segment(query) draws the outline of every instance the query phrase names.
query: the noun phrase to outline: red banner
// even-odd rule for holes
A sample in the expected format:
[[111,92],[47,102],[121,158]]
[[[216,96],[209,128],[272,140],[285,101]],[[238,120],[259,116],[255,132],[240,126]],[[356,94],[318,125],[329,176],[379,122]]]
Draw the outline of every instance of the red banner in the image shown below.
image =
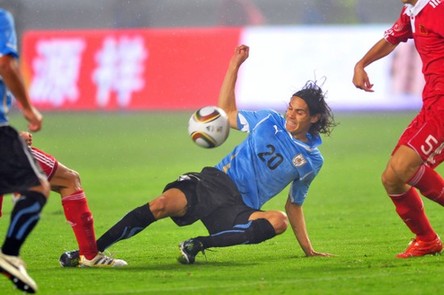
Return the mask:
[[25,33],[23,41],[22,66],[32,101],[41,110],[168,110],[195,109],[202,106],[216,104],[219,90],[228,62],[234,49],[239,43],[241,29],[233,28],[189,29],[178,29],[173,29],[54,31],[33,31]]

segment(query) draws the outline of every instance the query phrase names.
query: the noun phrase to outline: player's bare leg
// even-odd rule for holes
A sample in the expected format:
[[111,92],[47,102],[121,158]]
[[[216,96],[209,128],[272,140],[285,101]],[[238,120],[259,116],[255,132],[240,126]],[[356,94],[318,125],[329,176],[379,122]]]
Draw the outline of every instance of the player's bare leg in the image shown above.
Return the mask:
[[409,245],[405,252],[398,254],[397,257],[404,258],[440,253],[442,249],[442,244],[436,233],[433,229],[425,213],[423,203],[420,196],[415,187],[409,186],[408,182],[415,174],[422,165],[422,161],[418,154],[413,150],[405,146],[401,146],[392,156],[382,176],[382,182],[388,194],[395,205],[396,211],[403,221],[416,236]]

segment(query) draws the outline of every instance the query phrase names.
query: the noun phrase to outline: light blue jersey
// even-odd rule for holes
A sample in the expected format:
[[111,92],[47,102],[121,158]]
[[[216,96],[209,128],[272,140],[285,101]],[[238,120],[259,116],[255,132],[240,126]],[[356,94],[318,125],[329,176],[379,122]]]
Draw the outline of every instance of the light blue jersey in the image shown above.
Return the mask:
[[321,138],[317,136],[307,135],[309,142],[305,143],[295,139],[285,128],[285,118],[280,114],[271,110],[265,110],[256,112],[246,111],[239,111],[238,120],[239,130],[249,132],[248,137],[220,162],[216,167],[228,174],[235,183],[242,196],[244,203],[254,209],[260,209],[262,205],[280,192],[291,183],[289,195],[293,203],[300,205],[304,202],[310,184],[319,171],[323,163],[323,158],[317,147],[322,143]]
[[[18,58],[17,41],[13,17],[7,10],[0,9],[0,56],[11,55]],[[0,76],[0,126],[8,125],[8,121],[7,114],[11,106],[12,101],[12,97],[4,82]]]

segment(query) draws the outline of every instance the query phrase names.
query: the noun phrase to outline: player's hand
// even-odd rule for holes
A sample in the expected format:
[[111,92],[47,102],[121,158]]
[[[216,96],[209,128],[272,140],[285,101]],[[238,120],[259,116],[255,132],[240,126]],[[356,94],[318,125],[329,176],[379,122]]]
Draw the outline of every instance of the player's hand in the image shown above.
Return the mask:
[[32,134],[28,132],[24,131],[22,131],[21,130],[20,135],[28,146],[31,146],[32,144]]
[[248,58],[249,54],[249,47],[246,45],[241,45],[237,47],[236,46],[234,53],[234,54],[230,62],[236,66],[239,66]]
[[336,255],[328,253],[323,252],[319,252],[314,250],[309,253],[306,253],[307,258],[308,257],[319,256],[328,257],[332,257]]
[[356,65],[354,69],[354,74],[353,79],[352,81],[356,88],[361,89],[367,92],[374,92],[373,88],[372,90],[373,84],[371,84],[368,76],[366,72],[362,66]]
[[28,122],[28,127],[29,131],[34,132],[35,132],[39,131],[42,127],[43,116],[41,114],[37,109],[32,106],[30,108],[24,109],[22,111],[25,118]]

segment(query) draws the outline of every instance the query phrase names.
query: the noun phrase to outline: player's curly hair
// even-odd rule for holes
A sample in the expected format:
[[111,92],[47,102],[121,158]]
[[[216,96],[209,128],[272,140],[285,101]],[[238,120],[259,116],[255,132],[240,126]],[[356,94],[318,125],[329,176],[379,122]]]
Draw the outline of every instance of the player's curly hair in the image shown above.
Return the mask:
[[337,125],[334,119],[334,115],[325,100],[326,95],[316,81],[309,80],[302,89],[294,93],[293,95],[301,98],[305,101],[308,106],[309,110],[311,116],[319,114],[320,116],[319,120],[310,127],[309,133],[314,135],[323,134],[330,135],[333,128]]

